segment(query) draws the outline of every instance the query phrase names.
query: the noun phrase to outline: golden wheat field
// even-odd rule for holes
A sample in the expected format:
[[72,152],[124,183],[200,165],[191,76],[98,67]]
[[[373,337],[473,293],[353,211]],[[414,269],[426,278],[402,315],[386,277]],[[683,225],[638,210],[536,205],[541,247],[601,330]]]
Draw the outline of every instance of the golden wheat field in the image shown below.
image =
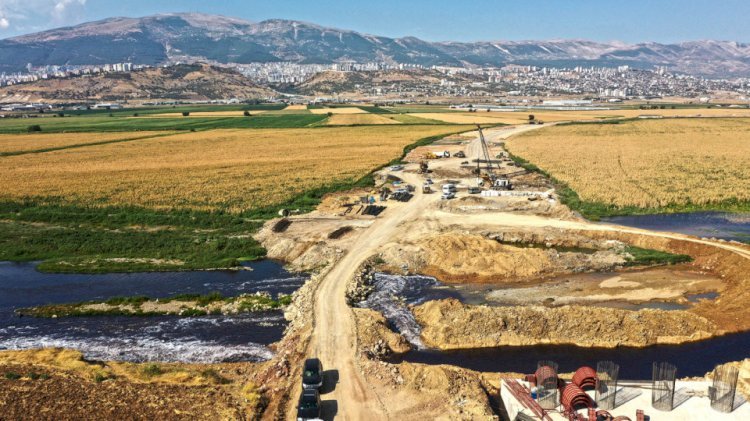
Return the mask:
[[165,137],[64,150],[38,154],[1,157],[0,184],[7,187],[0,190],[0,199],[45,198],[58,197],[68,202],[95,205],[134,205],[157,208],[225,209],[236,212],[282,202],[310,189],[339,181],[358,179],[377,167],[400,155],[405,146],[421,138],[461,130],[459,126],[414,126],[407,129],[396,126],[302,129],[228,130],[178,134]]
[[571,186],[584,200],[612,204],[619,206],[660,207],[672,204],[683,205],[689,203],[703,205],[733,199],[750,200],[750,119],[711,119],[682,119],[642,120],[619,124],[588,124],[551,127],[523,134],[508,140],[506,144],[511,152],[530,161]]
[[64,133],[44,134],[40,133],[30,134],[0,134],[0,153],[7,153],[29,151],[51,148],[63,147],[73,145],[103,142],[110,141],[154,136],[163,134],[166,132],[152,132],[141,131],[137,132],[107,133]]
[[333,116],[329,117],[326,123],[328,125],[370,125],[393,124],[402,124],[401,122],[376,114],[334,114]]
[[368,113],[360,108],[352,107],[337,107],[335,108],[324,108],[310,109],[309,111],[314,114],[325,114],[329,113],[336,114],[363,114]]
[[293,105],[288,105],[288,106],[283,109],[285,110],[307,110],[307,105],[303,104],[291,104]]
[[710,108],[699,109],[627,110],[564,111],[542,110],[533,110],[509,112],[487,112],[481,111],[474,113],[416,113],[408,114],[416,117],[432,119],[455,124],[492,124],[496,123],[511,124],[523,124],[528,122],[529,114],[534,115],[536,120],[548,122],[598,120],[618,118],[632,118],[642,116],[687,117],[750,117],[750,109]]

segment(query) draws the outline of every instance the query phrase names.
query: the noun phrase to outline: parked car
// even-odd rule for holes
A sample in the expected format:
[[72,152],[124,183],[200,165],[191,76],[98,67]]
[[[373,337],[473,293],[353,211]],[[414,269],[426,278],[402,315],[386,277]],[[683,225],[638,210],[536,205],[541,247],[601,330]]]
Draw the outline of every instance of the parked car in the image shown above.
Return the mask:
[[471,194],[477,194],[481,193],[481,188],[479,187],[469,187],[468,189],[468,193]]
[[404,169],[404,166],[402,165],[394,165],[390,167],[389,166],[390,171],[400,171]]
[[444,184],[442,187],[442,191],[445,193],[454,193],[458,190],[457,189],[455,184]]
[[305,389],[300,396],[297,411],[297,421],[306,421],[321,420],[321,401],[319,392],[315,389]]
[[444,200],[448,200],[453,199],[455,198],[455,194],[451,192],[445,192],[441,195],[441,199]]
[[430,185],[434,183],[432,179],[430,178],[426,178],[425,180],[425,184],[429,184]]
[[302,383],[304,389],[314,389],[316,390],[323,386],[323,369],[322,364],[319,359],[315,358],[305,360],[303,370],[303,375]]

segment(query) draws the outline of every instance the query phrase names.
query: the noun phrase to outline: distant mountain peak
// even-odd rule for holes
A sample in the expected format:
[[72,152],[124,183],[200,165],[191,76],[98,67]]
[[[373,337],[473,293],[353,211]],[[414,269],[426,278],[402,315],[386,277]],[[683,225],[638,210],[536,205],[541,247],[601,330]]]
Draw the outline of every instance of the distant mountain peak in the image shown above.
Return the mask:
[[0,41],[0,71],[22,71],[26,65],[102,64],[124,62],[153,65],[178,60],[205,60],[226,63],[289,61],[304,63],[331,63],[345,61],[371,62],[379,61],[433,65],[451,65],[499,66],[514,64],[556,67],[628,65],[643,68],[666,66],[678,72],[715,77],[750,76],[750,45],[732,41],[703,40],[669,44],[650,42],[638,44],[557,39],[544,41],[524,40],[520,41],[430,42],[411,36],[392,38],[321,26],[313,23],[283,19],[272,19],[256,22],[231,17],[198,13],[169,13],[138,18],[117,17],[17,37]]

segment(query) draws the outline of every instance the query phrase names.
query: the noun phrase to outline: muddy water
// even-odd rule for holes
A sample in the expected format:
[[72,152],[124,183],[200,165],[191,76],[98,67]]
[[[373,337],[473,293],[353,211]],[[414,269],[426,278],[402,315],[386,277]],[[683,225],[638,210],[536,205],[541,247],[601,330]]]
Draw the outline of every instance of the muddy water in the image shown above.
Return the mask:
[[[558,362],[562,372],[571,372],[583,365],[595,365],[597,361],[612,360],[621,365],[621,377],[625,379],[649,379],[651,374],[651,363],[655,361],[669,361],[678,365],[678,376],[702,376],[713,369],[716,364],[740,360],[750,357],[750,332],[740,333],[682,345],[659,345],[643,348],[622,347],[613,349],[582,347],[563,345],[508,347],[446,351],[426,349],[419,338],[421,329],[408,307],[431,300],[453,298],[466,302],[477,298],[477,287],[469,295],[459,287],[447,287],[432,277],[376,274],[375,291],[367,300],[358,305],[381,311],[395,331],[402,333],[407,340],[415,346],[416,350],[407,353],[396,360],[430,364],[448,364],[480,371],[493,372],[533,372],[538,360],[552,360]],[[620,303],[623,308],[638,307],[676,309],[684,306],[667,303],[646,303],[642,304]],[[687,302],[694,302],[701,299],[711,299],[717,296],[713,293],[687,295]],[[601,305],[618,306],[618,301]]]
[[653,215],[628,216],[605,218],[603,221],[625,226],[650,230],[682,233],[699,237],[715,238],[739,241],[750,243],[750,213],[740,213],[736,214],[716,212],[698,212],[696,213],[685,213]]
[[442,286],[435,278],[424,276],[404,276],[375,273],[374,290],[365,301],[358,304],[359,307],[372,309],[381,312],[394,330],[400,333],[413,345],[419,349],[425,348],[420,338],[421,328],[414,317],[408,306],[432,300],[454,297],[459,298],[457,294]]
[[187,293],[201,294],[216,291],[228,296],[265,290],[273,295],[292,293],[305,282],[306,276],[288,272],[278,263],[271,261],[250,262],[248,271],[205,271],[90,275],[72,274],[48,274],[37,272],[33,264],[0,263],[0,349],[24,349],[44,347],[63,347],[81,350],[87,358],[101,360],[206,362],[266,360],[273,354],[266,346],[281,339],[286,323],[281,312],[277,311],[231,316],[211,316],[188,318],[169,316],[143,317],[87,317],[50,319],[18,318],[13,311],[17,308],[47,304],[106,299],[115,296],[144,295],[155,298]]
[[518,372],[531,373],[535,370],[537,361],[550,360],[557,362],[561,372],[574,372],[579,366],[587,365],[595,367],[598,361],[613,361],[620,365],[620,378],[635,380],[651,379],[652,362],[667,361],[676,365],[678,369],[677,373],[679,377],[703,376],[718,364],[734,361],[739,361],[750,357],[750,331],[687,344],[677,345],[659,345],[643,348],[622,347],[613,349],[582,347],[563,345],[507,347],[450,351],[420,350],[412,351],[402,356],[400,360],[418,363],[433,364],[448,364],[479,371],[490,372]]

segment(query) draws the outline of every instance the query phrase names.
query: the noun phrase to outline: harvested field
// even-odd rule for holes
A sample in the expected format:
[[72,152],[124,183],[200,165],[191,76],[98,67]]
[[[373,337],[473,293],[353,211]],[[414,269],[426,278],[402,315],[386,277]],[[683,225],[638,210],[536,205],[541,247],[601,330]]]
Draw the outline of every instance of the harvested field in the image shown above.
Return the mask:
[[30,198],[42,201],[52,198],[79,205],[134,205],[157,209],[183,208],[206,210],[222,209],[237,212],[283,203],[309,190],[356,180],[401,154],[405,146],[426,137],[459,131],[461,126],[423,126],[408,128],[385,126],[381,127],[251,130],[221,130],[181,134],[153,139],[62,150],[38,155],[4,156],[0,176],[0,183],[9,187],[0,192],[0,199],[19,200]]
[[326,124],[329,125],[370,125],[393,124],[401,124],[401,122],[375,114],[335,114],[329,118]]
[[288,106],[283,109],[285,110],[307,110],[307,105],[303,104],[295,104],[291,105],[288,105]]
[[310,109],[309,111],[314,114],[325,114],[329,113],[336,114],[363,114],[367,112],[359,108],[353,107],[344,107],[340,108],[336,108],[322,108]]
[[708,206],[734,200],[744,202],[750,200],[750,152],[750,120],[734,119],[671,119],[667,120],[644,120],[613,125],[586,124],[554,127],[523,134],[509,140],[507,144],[511,152],[537,165],[559,180],[568,184],[584,201],[609,204],[619,207],[657,208],[671,206]]
[[461,124],[493,124],[504,123],[500,117],[495,117],[491,114],[498,114],[496,113],[488,113],[419,113],[407,114],[410,116],[425,119],[438,120],[446,123]]
[[19,152],[25,152],[41,150],[51,148],[59,148],[68,146],[121,140],[126,139],[139,138],[164,134],[163,132],[122,132],[120,133],[70,133],[48,134],[14,134],[0,135],[0,155]]
[[544,122],[579,121],[593,121],[606,119],[629,118],[636,118],[640,116],[685,117],[750,117],[750,109],[713,108],[709,109],[698,109],[620,110],[568,111],[529,110],[510,112],[487,112],[481,111],[474,113],[415,113],[409,115],[421,118],[427,118],[452,123],[486,123],[523,124],[528,122],[529,115],[534,115],[536,119]]

